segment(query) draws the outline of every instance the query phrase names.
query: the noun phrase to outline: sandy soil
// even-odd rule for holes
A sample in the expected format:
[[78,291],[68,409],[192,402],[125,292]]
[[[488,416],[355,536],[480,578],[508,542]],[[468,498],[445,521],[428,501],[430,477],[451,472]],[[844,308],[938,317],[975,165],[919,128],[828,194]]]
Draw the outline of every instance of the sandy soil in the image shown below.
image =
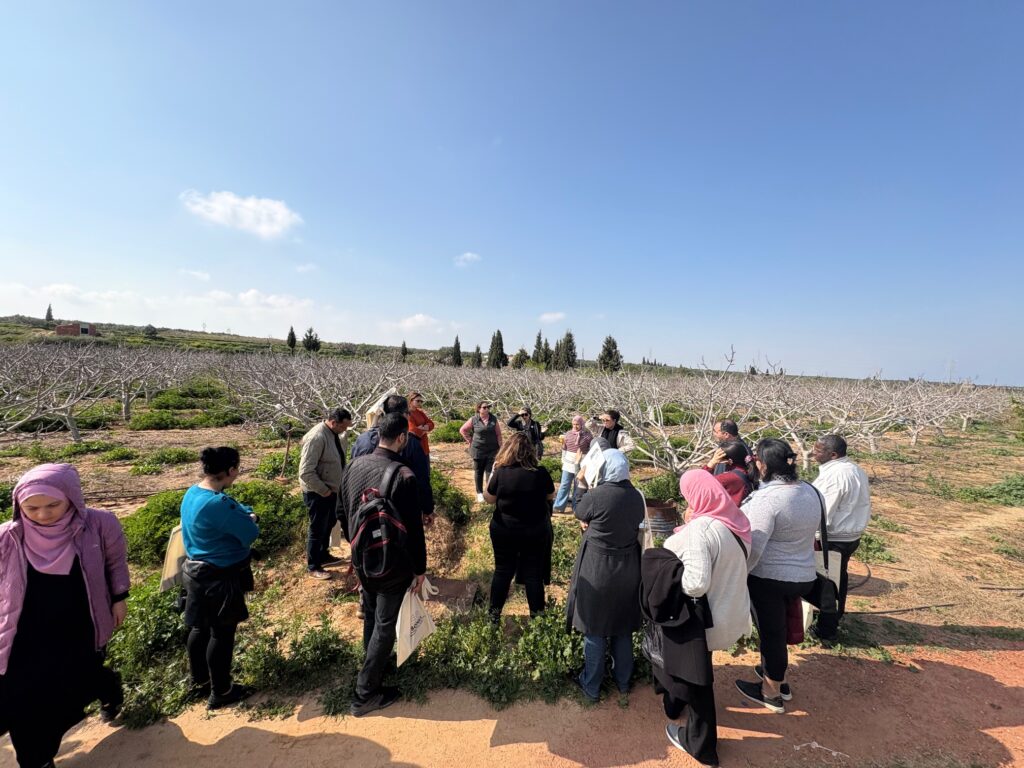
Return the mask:
[[[361,719],[324,717],[311,696],[289,719],[251,723],[238,713],[208,714],[199,706],[169,722],[136,732],[114,729],[93,720],[67,735],[59,763],[66,768],[104,768],[202,766],[361,766],[587,766],[591,768],[618,766],[697,765],[666,742],[660,701],[648,687],[633,691],[626,709],[609,700],[593,708],[565,702],[553,707],[532,702],[495,712],[468,693],[437,692],[425,706],[401,702],[380,715]],[[907,666],[807,653],[799,654],[791,677],[795,697],[785,717],[749,707],[732,686],[735,679],[750,676],[749,667],[726,656],[716,660],[721,760],[726,766],[854,766],[888,762],[896,754],[930,766],[937,755],[985,765],[1024,765],[1024,667],[1020,650],[979,653],[917,653]],[[4,747],[0,753],[0,766],[15,766],[12,754]]]

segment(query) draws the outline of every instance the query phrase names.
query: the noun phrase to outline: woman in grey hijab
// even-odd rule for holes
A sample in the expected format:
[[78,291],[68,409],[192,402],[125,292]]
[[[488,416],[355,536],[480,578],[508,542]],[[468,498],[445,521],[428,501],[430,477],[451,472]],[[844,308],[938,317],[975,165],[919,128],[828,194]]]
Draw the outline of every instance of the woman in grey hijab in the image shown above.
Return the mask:
[[628,692],[633,669],[632,633],[642,626],[638,598],[641,550],[636,537],[645,509],[643,497],[630,481],[628,461],[620,450],[603,450],[604,463],[597,485],[585,495],[574,512],[585,531],[576,561],[567,602],[568,625],[584,634],[584,667],[576,682],[588,700],[598,700],[604,675],[606,653],[609,647],[613,658],[615,682],[620,692]]

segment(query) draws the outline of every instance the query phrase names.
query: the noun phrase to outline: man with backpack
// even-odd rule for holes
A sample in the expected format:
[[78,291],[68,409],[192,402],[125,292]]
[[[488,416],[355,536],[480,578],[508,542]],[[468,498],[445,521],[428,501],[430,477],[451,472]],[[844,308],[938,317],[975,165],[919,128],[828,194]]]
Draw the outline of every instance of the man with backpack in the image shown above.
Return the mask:
[[[403,447],[399,452],[401,461],[414,472],[419,488],[419,507],[426,526],[432,524],[434,517],[434,502],[430,479],[430,465],[428,455],[424,452],[419,438],[413,435],[411,439],[407,439]],[[379,439],[379,421],[378,424],[366,431],[357,438],[352,450],[353,459],[370,454],[377,448]],[[409,413],[408,401],[405,397],[397,394],[386,397],[382,407],[385,415],[395,413],[408,417]]]
[[408,439],[408,423],[404,413],[385,413],[377,423],[378,445],[372,452],[354,459],[343,476],[340,495],[348,526],[352,550],[352,562],[362,587],[364,608],[363,641],[366,657],[357,678],[356,689],[350,712],[357,717],[388,707],[401,697],[398,688],[382,686],[381,682],[396,639],[396,624],[405,593],[422,585],[426,569],[426,549],[416,476],[402,461],[401,453]]

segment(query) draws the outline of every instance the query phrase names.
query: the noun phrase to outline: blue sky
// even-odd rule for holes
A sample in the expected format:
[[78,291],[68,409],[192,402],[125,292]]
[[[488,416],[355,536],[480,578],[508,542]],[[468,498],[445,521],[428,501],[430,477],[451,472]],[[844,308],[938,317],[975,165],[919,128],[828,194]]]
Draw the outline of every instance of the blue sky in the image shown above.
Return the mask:
[[589,358],[610,332],[631,361],[646,356],[677,364],[718,363],[732,345],[740,366],[772,360],[797,373],[971,378],[1024,385],[1021,303],[1024,239],[1024,4],[927,2],[741,3],[257,3],[23,3],[4,7],[0,30],[0,312],[41,315],[51,300],[57,316],[276,336],[313,324],[324,339],[440,346],[459,334],[464,348],[486,344],[499,327],[510,351],[542,330],[553,340],[570,327]]

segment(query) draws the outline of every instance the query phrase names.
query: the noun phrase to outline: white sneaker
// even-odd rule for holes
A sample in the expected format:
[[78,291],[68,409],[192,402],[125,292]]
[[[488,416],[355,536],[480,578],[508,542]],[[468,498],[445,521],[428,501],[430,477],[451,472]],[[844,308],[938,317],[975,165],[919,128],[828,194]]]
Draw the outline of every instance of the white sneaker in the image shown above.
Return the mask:
[[484,502],[484,497],[482,493],[478,493],[476,498],[477,502],[482,503]]

